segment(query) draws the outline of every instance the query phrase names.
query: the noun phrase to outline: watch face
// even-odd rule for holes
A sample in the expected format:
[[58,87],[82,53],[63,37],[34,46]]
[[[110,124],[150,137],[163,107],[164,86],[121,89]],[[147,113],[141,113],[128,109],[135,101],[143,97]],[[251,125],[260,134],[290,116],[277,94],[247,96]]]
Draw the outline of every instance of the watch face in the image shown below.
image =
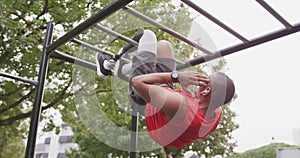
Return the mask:
[[172,75],[172,77],[177,79],[178,77],[178,73],[177,72],[173,72]]
[[174,71],[171,73],[171,75],[172,81],[176,83],[179,82],[178,77],[179,79],[179,75],[178,72]]
[[174,81],[178,81],[179,76],[178,72],[175,71],[171,73],[172,80]]

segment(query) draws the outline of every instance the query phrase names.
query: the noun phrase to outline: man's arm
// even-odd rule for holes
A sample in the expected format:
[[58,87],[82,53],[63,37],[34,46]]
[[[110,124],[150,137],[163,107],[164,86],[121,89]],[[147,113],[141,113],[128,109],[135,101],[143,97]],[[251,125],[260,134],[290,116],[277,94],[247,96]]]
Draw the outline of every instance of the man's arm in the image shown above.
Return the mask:
[[140,94],[145,100],[146,102],[150,102],[151,101],[150,90],[152,88],[151,92],[159,92],[160,88],[158,87],[161,87],[154,84],[157,84],[172,83],[172,81],[170,73],[150,73],[152,74],[147,74],[134,77],[131,81],[132,85]]
[[131,81],[132,85],[137,92],[143,97],[145,101],[149,103],[159,109],[162,109],[169,119],[173,118],[177,111],[180,106],[180,105],[184,105],[185,101],[182,96],[178,93],[171,92],[155,84],[172,83],[172,81],[170,73],[152,73],[150,74],[142,75],[134,77]]
[[[165,89],[155,84],[173,83],[172,82],[171,73],[152,73],[150,74],[142,75],[134,77],[131,81],[131,83],[135,90],[139,92],[139,93],[145,100],[145,101],[158,108],[161,108],[166,115],[170,118],[174,117],[178,109],[180,108],[180,111],[185,111],[185,100],[183,96],[181,94],[173,92],[168,91]],[[181,82],[185,83],[185,86],[192,85],[201,85],[208,81],[207,77],[197,72],[179,72],[179,82]]]

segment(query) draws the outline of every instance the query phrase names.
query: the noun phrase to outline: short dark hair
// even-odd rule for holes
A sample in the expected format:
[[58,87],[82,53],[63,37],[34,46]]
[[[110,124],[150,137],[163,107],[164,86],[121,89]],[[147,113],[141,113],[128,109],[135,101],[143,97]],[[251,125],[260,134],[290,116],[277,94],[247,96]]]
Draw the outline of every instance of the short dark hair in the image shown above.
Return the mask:
[[231,101],[235,94],[235,86],[233,82],[225,73],[220,72],[216,72],[212,74],[211,75],[211,80],[210,84],[212,89],[211,100],[212,105],[216,108],[223,105],[228,103]]

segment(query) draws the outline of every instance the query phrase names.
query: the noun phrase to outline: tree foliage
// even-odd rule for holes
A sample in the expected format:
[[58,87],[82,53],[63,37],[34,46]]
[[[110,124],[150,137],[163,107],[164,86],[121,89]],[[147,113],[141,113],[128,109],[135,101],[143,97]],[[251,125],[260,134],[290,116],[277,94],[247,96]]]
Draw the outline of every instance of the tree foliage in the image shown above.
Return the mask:
[[[33,80],[37,80],[41,50],[44,39],[46,24],[51,21],[57,26],[61,26],[64,30],[68,30],[74,27],[73,23],[81,20],[87,17],[87,13],[100,1],[94,1],[87,3],[83,0],[65,1],[61,1],[47,0],[43,1],[21,0],[9,1],[11,0],[2,0],[0,3],[0,33],[0,71],[24,77]],[[31,115],[35,91],[35,87],[31,85],[7,79],[0,77],[0,124],[1,144],[9,145],[12,140],[17,140],[11,138],[22,138],[24,132],[27,132],[26,124],[21,123]],[[50,69],[47,79],[43,110],[58,106],[65,98],[70,97],[70,93],[66,90],[70,85],[71,81],[69,76],[70,72],[70,64],[66,64],[60,61],[52,60],[49,65]],[[1,145],[1,149],[6,148]],[[103,2],[104,5],[109,2]],[[18,150],[16,147],[14,150]]]
[[[18,0],[12,2],[8,0],[1,0],[0,5],[1,12],[0,27],[0,71],[18,75],[33,80],[37,80],[41,50],[47,22],[52,22],[56,25],[54,40],[63,33],[71,29],[78,23],[102,8],[111,1],[105,0],[92,1],[74,0],[61,0],[57,1],[51,0],[40,1]],[[69,157],[105,157],[110,154],[114,157],[119,156],[127,156],[128,152],[113,148],[100,141],[79,117],[80,112],[74,96],[79,93],[88,98],[92,95],[96,95],[101,106],[96,107],[104,111],[108,118],[124,129],[129,129],[131,116],[118,106],[123,98],[115,98],[116,87],[112,78],[102,79],[98,77],[85,80],[85,71],[79,71],[70,64],[58,60],[52,59],[50,61],[42,109],[44,114],[50,107],[59,110],[62,115],[62,119],[72,127],[74,132],[74,140],[79,146],[79,150],[73,150],[69,153]],[[0,151],[10,146],[9,138],[21,138],[27,131],[26,119],[31,115],[35,91],[35,86],[11,80],[0,78],[0,137],[2,141],[0,145]],[[172,154],[180,155],[191,149],[207,157],[218,155],[227,155],[232,152],[235,143],[229,143],[232,131],[238,127],[232,120],[236,114],[225,106],[222,121],[216,132],[201,140],[197,141],[181,150],[171,150]],[[154,1],[136,1],[131,5],[136,9],[163,24],[186,36],[192,19],[186,7],[182,6],[175,6],[168,0]],[[185,61],[195,55],[193,48],[140,20],[123,11],[120,11],[100,23],[100,24],[131,38],[138,28],[142,27],[153,30],[159,39],[165,39],[172,42],[177,58]],[[93,28],[76,37],[109,52],[116,53],[126,43]],[[68,43],[58,49],[62,52],[93,62],[95,53],[86,49],[83,49],[72,43]],[[153,151],[139,153],[140,156],[157,156],[166,157],[163,148],[159,148]],[[146,131],[144,118],[140,117],[139,127],[140,131]],[[53,121],[49,121],[44,130],[53,130]],[[127,83],[121,83],[119,90],[122,91],[126,90]],[[200,66],[192,69],[203,71]],[[92,121],[96,120],[97,116],[91,116]],[[11,139],[12,143],[17,139]],[[75,76],[79,78],[71,78]]]

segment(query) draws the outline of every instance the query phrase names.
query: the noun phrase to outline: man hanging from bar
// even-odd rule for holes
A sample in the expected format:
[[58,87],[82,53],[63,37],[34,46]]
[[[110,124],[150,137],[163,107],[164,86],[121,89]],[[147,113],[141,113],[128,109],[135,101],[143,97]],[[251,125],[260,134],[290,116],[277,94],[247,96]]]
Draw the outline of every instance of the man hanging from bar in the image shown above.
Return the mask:
[[[223,73],[217,72],[207,76],[198,72],[179,72],[175,71],[175,63],[173,49],[170,43],[164,40],[157,42],[156,36],[151,30],[144,30],[141,38],[139,42],[137,53],[133,59],[132,63],[119,64],[119,69],[128,69],[130,64],[131,70],[129,78],[129,86],[128,91],[130,98],[134,103],[144,107],[145,111],[146,123],[149,134],[154,141],[166,148],[174,147],[181,148],[190,143],[196,140],[204,137],[215,131],[220,121],[222,115],[221,106],[228,103],[233,97],[235,92],[235,86],[231,79]],[[98,75],[102,77],[113,73],[112,70],[113,61],[107,59],[101,54],[97,54],[96,59],[98,70]],[[188,88],[189,84],[199,87],[194,95]],[[173,83],[179,83],[183,90],[173,90]],[[124,71],[117,70],[120,72],[126,72]]]

